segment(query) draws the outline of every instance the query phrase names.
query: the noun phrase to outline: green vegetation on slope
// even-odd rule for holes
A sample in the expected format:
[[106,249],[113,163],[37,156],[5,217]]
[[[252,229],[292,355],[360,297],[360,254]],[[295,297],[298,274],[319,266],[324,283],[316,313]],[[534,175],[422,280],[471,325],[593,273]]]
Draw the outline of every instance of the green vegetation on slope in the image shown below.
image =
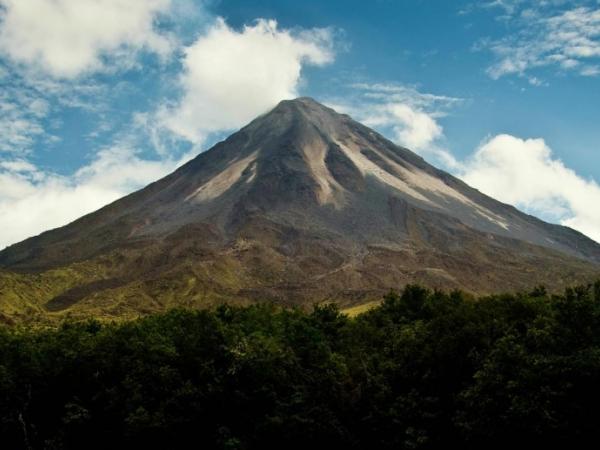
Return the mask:
[[597,421],[600,397],[600,284],[569,289],[562,295],[548,295],[542,288],[526,295],[501,295],[475,300],[459,292],[432,292],[417,286],[408,286],[401,295],[388,294],[380,305],[354,317],[340,313],[334,305],[316,306],[311,313],[263,305],[246,307],[222,306],[212,310],[196,311],[175,310],[125,323],[67,322],[56,328],[0,327],[0,434],[4,448],[190,448],[243,449],[355,448],[360,449],[443,448],[497,448],[509,445],[576,445],[600,437]]
[[30,322],[44,320],[49,314],[44,307],[44,303],[82,283],[96,281],[106,277],[107,269],[100,265],[91,263],[77,263],[68,267],[49,270],[41,273],[28,274],[5,271],[0,269],[0,322],[16,320],[20,322]]
[[[185,259],[172,264],[171,269],[155,277],[147,276],[123,266],[123,260],[134,265],[139,253],[125,254],[114,252],[86,261],[72,264],[68,266],[39,272],[16,272],[0,269],[0,323],[56,323],[67,318],[102,318],[106,320],[130,320],[148,314],[163,312],[174,307],[205,308],[224,303],[246,304],[250,301],[240,293],[241,283],[245,281],[237,262],[228,257],[205,263],[192,263]],[[252,286],[252,282],[247,282],[246,286]]]

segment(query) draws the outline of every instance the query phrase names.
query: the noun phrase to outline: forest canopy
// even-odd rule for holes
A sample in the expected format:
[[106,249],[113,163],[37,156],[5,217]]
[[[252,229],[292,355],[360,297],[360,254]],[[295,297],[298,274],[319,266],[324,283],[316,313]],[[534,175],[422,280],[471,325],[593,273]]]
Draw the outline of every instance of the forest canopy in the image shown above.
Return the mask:
[[318,448],[371,449],[448,448],[455,444],[465,448],[497,448],[509,445],[575,444],[600,437],[600,283],[567,289],[563,295],[550,295],[541,287],[528,294],[507,294],[475,299],[461,292],[436,292],[415,285],[387,295],[379,306],[355,317],[347,317],[332,304],[316,305],[310,312],[262,304],[248,307],[223,306],[204,311],[176,310],[124,323],[66,322],[55,328],[0,327],[0,434],[3,448],[190,448],[241,449],[295,449]]

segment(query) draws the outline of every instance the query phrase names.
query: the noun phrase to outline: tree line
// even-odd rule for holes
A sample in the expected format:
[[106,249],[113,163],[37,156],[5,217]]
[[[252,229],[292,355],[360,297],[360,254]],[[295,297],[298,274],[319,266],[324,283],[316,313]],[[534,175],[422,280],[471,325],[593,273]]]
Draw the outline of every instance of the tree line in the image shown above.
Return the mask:
[[477,299],[461,292],[438,292],[414,285],[387,295],[379,306],[355,317],[348,317],[331,304],[316,305],[310,312],[262,304],[248,307],[221,306],[208,311],[176,310],[123,323],[105,323],[98,321],[66,322],[55,328],[0,327],[0,438],[4,449],[148,448],[276,449],[338,448],[351,449],[503,448],[509,445],[578,445],[600,437],[600,283],[567,289],[562,295],[550,295],[541,287],[529,293],[497,295]]

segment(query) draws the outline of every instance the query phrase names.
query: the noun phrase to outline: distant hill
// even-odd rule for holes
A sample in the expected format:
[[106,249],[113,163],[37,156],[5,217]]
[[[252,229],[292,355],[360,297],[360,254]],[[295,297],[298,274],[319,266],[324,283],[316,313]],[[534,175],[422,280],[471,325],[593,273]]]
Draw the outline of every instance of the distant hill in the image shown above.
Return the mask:
[[480,193],[446,172],[437,169],[412,152],[394,144],[371,129],[306,97],[284,102],[164,178],[66,226],[23,241],[0,252],[0,310],[6,317],[43,315],[88,314],[128,317],[177,306],[203,307],[224,301],[243,303],[269,300],[293,306],[331,299],[347,307],[371,300],[392,289],[414,281],[433,288],[461,288],[473,293],[487,293],[542,284],[554,289],[596,278],[600,272],[600,245],[572,229],[546,223]]

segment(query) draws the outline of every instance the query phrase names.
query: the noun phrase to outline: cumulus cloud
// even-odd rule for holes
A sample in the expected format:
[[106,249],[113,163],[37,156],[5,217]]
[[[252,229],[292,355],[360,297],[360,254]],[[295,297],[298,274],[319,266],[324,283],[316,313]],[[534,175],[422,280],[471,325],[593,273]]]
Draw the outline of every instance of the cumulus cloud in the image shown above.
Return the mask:
[[506,203],[512,204],[550,220],[558,222],[578,230],[600,242],[600,187],[595,181],[583,178],[553,155],[552,151],[543,139],[524,139],[504,134],[488,139],[463,165],[458,174],[469,184],[487,194]]
[[119,64],[131,64],[130,56],[141,49],[163,55],[169,54],[173,47],[172,38],[156,28],[156,20],[162,14],[169,13],[172,0],[0,0],[0,52],[16,63],[38,69],[57,77],[71,78],[90,71],[104,69],[107,58]]
[[[568,9],[548,10],[543,8],[549,2],[545,2],[534,8],[522,9],[517,17],[511,16],[511,23],[519,28],[511,35],[499,40],[489,40],[480,42],[476,49],[490,49],[497,59],[486,71],[493,80],[508,75],[517,75],[532,78],[527,75],[531,70],[544,67],[551,67],[564,72],[576,72],[583,76],[597,76],[600,72],[597,65],[600,58],[600,7],[596,6],[581,6]],[[512,7],[516,8],[515,4],[511,3]]]
[[238,31],[228,26],[223,19],[217,19],[214,25],[195,42],[184,50],[184,72],[180,81],[184,96],[177,105],[163,108],[159,115],[161,120],[168,129],[191,142],[200,143],[209,133],[238,127],[273,106],[281,100],[296,97],[303,65],[323,66],[334,59],[332,31],[325,29],[315,29],[296,31],[280,29],[276,21],[260,19]]
[[395,139],[403,145],[418,150],[427,149],[433,142],[441,137],[443,133],[443,128],[435,119],[432,115],[405,104],[399,103],[390,103],[382,105],[381,111],[385,114],[367,119],[368,124],[373,125],[383,125],[388,124],[392,126],[394,131]]
[[46,230],[64,225],[113,201],[169,173],[191,156],[187,155],[180,159],[172,159],[150,160],[140,157],[134,149],[126,145],[115,145],[99,152],[91,163],[81,168],[71,176],[63,176],[42,170],[25,160],[19,159],[0,161],[0,250],[8,245],[38,234]]

